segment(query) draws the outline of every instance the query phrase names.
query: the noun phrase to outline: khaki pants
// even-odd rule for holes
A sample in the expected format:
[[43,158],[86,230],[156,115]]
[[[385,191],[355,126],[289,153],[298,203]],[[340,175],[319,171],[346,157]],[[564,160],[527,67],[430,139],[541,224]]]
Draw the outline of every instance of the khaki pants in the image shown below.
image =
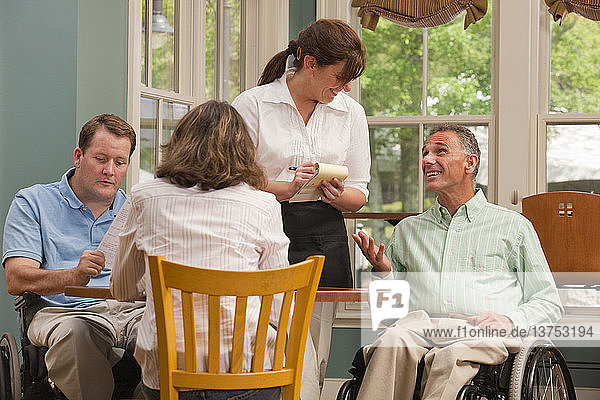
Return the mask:
[[517,338],[481,337],[476,338],[438,335],[425,335],[423,330],[434,329],[465,329],[477,329],[463,320],[442,318],[431,319],[424,311],[414,311],[383,332],[373,344],[364,348],[365,360],[367,367],[357,400],[377,399],[382,400],[408,400],[413,398],[418,364],[423,356],[425,363],[421,391],[423,400],[455,400],[459,390],[477,374],[480,364],[500,364],[506,360],[509,352],[519,352],[521,340]]
[[144,311],[144,303],[125,303],[109,300],[84,308],[46,307],[37,312],[30,325],[27,334],[33,345],[49,347],[45,359],[49,377],[69,400],[106,400],[111,398],[114,387],[112,368],[123,356],[125,349],[134,350],[137,333],[137,325]]

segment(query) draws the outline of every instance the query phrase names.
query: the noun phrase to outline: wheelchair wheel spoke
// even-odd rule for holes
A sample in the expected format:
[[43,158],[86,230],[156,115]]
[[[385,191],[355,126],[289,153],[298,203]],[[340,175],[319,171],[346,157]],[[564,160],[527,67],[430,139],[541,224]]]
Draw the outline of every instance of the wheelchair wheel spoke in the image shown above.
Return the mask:
[[554,357],[554,354],[550,351],[545,353],[537,363],[533,390],[534,398],[540,400],[569,400],[567,385],[563,372],[560,361]]

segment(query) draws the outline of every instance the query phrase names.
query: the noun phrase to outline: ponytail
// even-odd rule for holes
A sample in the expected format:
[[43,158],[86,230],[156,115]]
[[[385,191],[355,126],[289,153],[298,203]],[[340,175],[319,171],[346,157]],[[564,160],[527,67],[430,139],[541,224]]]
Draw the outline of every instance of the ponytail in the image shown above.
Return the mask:
[[264,85],[272,82],[282,76],[286,69],[286,62],[289,55],[290,55],[287,49],[278,53],[269,60],[262,73],[258,82],[258,86]]
[[287,66],[287,60],[288,56],[295,55],[294,64],[297,68],[298,61],[302,58],[301,49],[295,40],[291,40],[288,45],[288,48],[278,53],[269,60],[262,73],[258,82],[258,86],[264,85],[272,82],[281,77],[285,71]]
[[357,78],[364,72],[366,64],[366,49],[356,32],[344,21],[333,19],[321,19],[312,23],[298,34],[298,38],[289,42],[287,49],[281,51],[271,58],[265,67],[258,82],[259,86],[273,82],[284,74],[288,56],[293,55],[293,67],[299,72],[303,67],[303,59],[308,53],[314,58],[319,66],[333,65],[340,62],[346,61],[338,79],[345,84]]

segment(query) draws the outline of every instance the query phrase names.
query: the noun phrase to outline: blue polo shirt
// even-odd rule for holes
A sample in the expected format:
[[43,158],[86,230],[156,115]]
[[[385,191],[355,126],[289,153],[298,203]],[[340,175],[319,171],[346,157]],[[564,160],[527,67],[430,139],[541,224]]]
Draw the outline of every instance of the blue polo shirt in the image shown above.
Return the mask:
[[[61,181],[48,184],[39,184],[20,190],[15,196],[9,210],[4,227],[2,266],[6,259],[13,257],[26,257],[40,262],[41,268],[51,270],[66,269],[76,267],[83,251],[96,249],[126,199],[126,195],[121,189],[117,192],[113,204],[96,220],[92,211],[78,199],[68,183],[68,179],[75,172],[73,167],[63,175]],[[66,296],[62,294],[42,296],[53,305],[71,307],[83,307],[98,303],[103,300]],[[104,270],[97,276],[91,278],[88,286],[109,286],[110,271]]]

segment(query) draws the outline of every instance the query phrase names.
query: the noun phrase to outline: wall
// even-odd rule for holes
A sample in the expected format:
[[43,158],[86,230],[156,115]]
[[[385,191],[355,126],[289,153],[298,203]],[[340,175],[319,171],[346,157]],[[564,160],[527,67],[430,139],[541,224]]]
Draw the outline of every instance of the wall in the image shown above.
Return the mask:
[[294,41],[297,37],[299,32],[312,22],[315,21],[316,11],[316,1],[296,0],[289,0],[289,39]]
[[[110,112],[125,117],[126,103],[127,0],[51,0],[0,0],[0,188],[0,225],[3,229],[5,217],[12,198],[18,189],[34,184],[58,180],[64,171],[72,165],[72,152],[77,143],[77,135],[82,124],[92,116],[104,112]],[[13,310],[13,297],[6,294],[4,270],[0,271],[0,333],[8,330],[17,335],[16,316]]]

